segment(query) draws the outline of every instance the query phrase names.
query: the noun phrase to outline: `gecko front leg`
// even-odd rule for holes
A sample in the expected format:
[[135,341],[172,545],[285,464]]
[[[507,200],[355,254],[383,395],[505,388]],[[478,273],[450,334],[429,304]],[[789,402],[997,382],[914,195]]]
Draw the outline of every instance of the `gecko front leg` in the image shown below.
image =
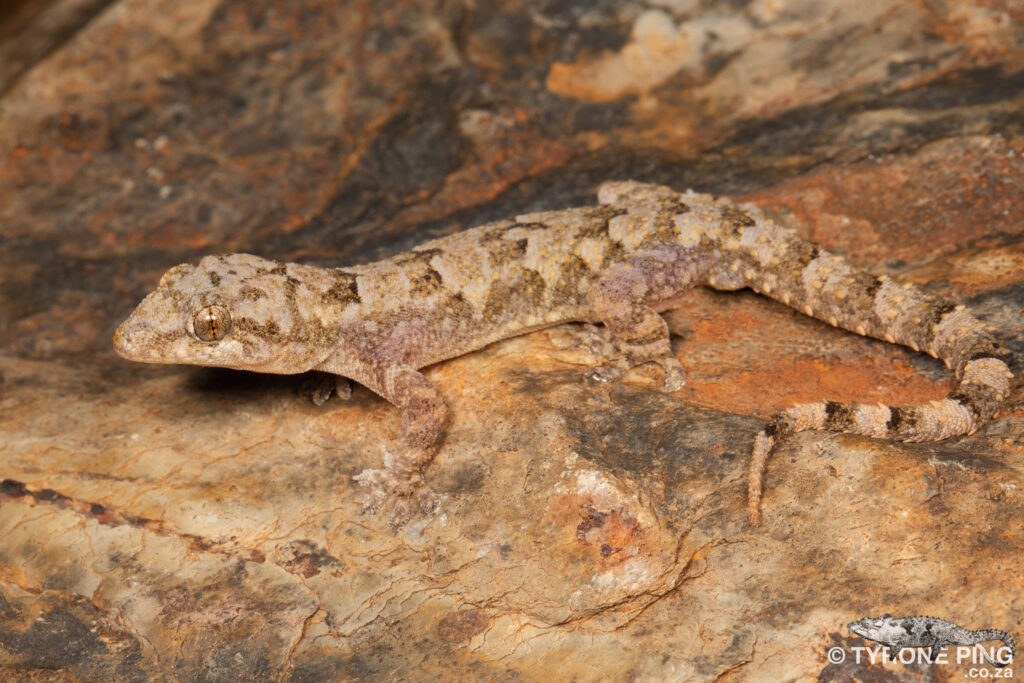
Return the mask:
[[372,387],[399,409],[401,418],[400,434],[396,450],[386,452],[383,469],[367,469],[354,478],[359,484],[369,489],[362,505],[362,512],[373,512],[387,505],[392,506],[388,522],[393,526],[401,526],[409,517],[409,503],[413,498],[425,513],[432,513],[438,505],[438,498],[425,482],[422,471],[433,458],[443,434],[449,411],[441,395],[425,376],[412,367],[404,365],[393,365],[382,369],[379,374],[381,381]]

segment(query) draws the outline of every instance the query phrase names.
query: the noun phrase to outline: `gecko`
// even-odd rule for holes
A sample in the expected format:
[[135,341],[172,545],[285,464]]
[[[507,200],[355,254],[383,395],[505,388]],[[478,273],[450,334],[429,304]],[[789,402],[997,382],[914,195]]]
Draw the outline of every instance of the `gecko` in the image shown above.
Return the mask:
[[591,373],[596,380],[615,381],[632,368],[653,363],[663,374],[660,390],[675,393],[685,384],[685,370],[671,350],[669,328],[660,313],[675,307],[691,286],[705,286],[719,290],[751,289],[833,326],[928,353],[954,370],[960,385],[946,397],[923,405],[896,407],[826,400],[795,405],[772,416],[755,438],[747,478],[747,516],[753,525],[759,524],[763,471],[777,443],[803,430],[826,430],[913,442],[939,440],[972,433],[991,420],[1010,394],[1009,354],[965,307],[935,300],[915,285],[868,273],[770,220],[756,205],[634,181],[608,181],[599,187],[597,205],[526,214],[453,233],[375,263],[334,268],[279,262],[248,254],[210,256],[171,268],[114,333],[114,349],[124,358],[140,362],[190,364],[286,374],[317,370],[358,382],[396,406],[401,416],[397,444],[385,447],[384,467],[365,470],[354,479],[367,489],[363,510],[389,506],[394,520],[407,515],[413,502],[429,513],[439,501],[422,476],[442,442],[449,410],[439,390],[419,371],[424,367],[473,351],[496,341],[566,322],[603,323],[606,362]]
[[998,629],[968,630],[948,621],[933,617],[923,616],[895,618],[887,614],[877,618],[867,617],[847,624],[851,633],[888,646],[891,660],[897,661],[900,650],[906,648],[929,647],[928,660],[933,662],[942,649],[949,645],[973,645],[998,640],[1003,642],[1009,655],[995,662],[982,650],[982,657],[993,666],[1003,668],[1011,663],[1015,654],[1015,645],[1011,636],[1006,632]]

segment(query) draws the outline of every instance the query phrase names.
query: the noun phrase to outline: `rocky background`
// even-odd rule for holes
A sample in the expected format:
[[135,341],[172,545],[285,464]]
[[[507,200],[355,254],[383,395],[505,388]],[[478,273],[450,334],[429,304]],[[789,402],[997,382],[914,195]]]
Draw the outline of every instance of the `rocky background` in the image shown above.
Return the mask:
[[914,445],[808,432],[784,445],[769,464],[763,525],[752,529],[744,516],[745,468],[753,437],[770,413],[795,402],[825,398],[899,404],[941,398],[954,384],[944,366],[928,357],[833,329],[750,293],[696,292],[670,319],[690,380],[684,391],[664,396],[651,376],[600,386],[542,331],[428,369],[455,414],[428,480],[443,496],[441,511],[393,532],[381,517],[359,515],[354,473],[378,465],[397,431],[397,412],[365,389],[317,408],[300,391],[305,378],[124,362],[110,348],[112,330],[170,266],[216,252],[245,251],[279,259],[339,266],[375,259],[475,224],[530,211],[589,203],[600,180],[633,178],[739,197],[857,263],[970,306],[1024,364],[1024,6],[1014,0],[665,0],[627,1],[27,0],[0,5],[0,678],[7,680],[681,680],[953,681],[970,674],[970,664],[872,663],[845,625],[863,616],[931,614],[970,628],[1002,628],[1024,642],[1024,420],[1020,387],[998,419],[971,437]]

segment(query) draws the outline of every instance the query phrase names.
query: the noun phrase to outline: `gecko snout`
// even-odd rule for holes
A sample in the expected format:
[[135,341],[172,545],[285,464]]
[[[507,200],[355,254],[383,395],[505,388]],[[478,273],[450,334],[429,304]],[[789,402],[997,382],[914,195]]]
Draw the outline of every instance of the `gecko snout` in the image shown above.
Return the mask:
[[116,329],[113,336],[113,346],[117,354],[127,360],[139,362],[170,362],[153,342],[155,336],[152,328],[144,323],[139,323],[130,318]]
[[113,337],[113,345],[116,352],[122,357],[128,359],[132,358],[131,350],[132,346],[127,329],[127,320],[115,330]]
[[152,334],[147,325],[138,323],[133,315],[118,326],[113,335],[113,347],[118,355],[128,360],[144,362],[151,359],[146,347],[152,346],[148,342]]

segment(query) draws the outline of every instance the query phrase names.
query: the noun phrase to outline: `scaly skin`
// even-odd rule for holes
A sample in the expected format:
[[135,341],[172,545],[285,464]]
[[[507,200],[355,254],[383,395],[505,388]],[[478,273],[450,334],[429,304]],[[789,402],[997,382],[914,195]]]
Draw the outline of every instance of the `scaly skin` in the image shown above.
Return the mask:
[[827,402],[800,405],[777,414],[757,437],[750,469],[748,516],[757,524],[762,474],[767,457],[779,439],[804,429],[820,429],[911,441],[937,440],[972,432],[992,418],[1008,395],[1011,376],[997,343],[965,309],[933,301],[918,289],[866,273],[769,221],[754,207],[698,194],[679,194],[667,188],[628,181],[606,183],[599,189],[599,206],[530,214],[469,229],[373,264],[341,268],[322,268],[272,261],[246,254],[206,257],[198,264],[173,267],[116,332],[113,345],[121,356],[135,361],[218,366],[272,373],[299,373],[314,369],[357,380],[398,407],[403,418],[398,445],[385,456],[385,469],[362,472],[357,479],[369,488],[368,509],[392,502],[394,523],[406,517],[410,498],[429,510],[436,504],[421,475],[442,441],[448,410],[439,391],[417,370],[505,338],[568,321],[603,322],[610,332],[615,354],[597,376],[613,380],[632,367],[653,361],[665,370],[665,391],[680,389],[686,375],[669,347],[669,330],[659,313],[691,285],[727,290],[748,287],[837,327],[919,349],[946,361],[962,379],[958,389],[940,402],[901,408]]

